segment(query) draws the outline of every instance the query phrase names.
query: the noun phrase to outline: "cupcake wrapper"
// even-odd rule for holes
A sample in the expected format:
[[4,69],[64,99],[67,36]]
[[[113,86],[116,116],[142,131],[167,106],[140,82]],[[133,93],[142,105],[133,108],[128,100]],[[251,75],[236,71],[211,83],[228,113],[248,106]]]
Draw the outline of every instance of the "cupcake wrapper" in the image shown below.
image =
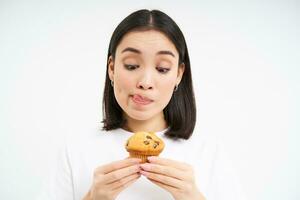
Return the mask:
[[148,155],[145,155],[131,152],[129,153],[130,155],[130,157],[134,158],[138,158],[142,160],[142,164],[143,163],[147,162],[147,159]]

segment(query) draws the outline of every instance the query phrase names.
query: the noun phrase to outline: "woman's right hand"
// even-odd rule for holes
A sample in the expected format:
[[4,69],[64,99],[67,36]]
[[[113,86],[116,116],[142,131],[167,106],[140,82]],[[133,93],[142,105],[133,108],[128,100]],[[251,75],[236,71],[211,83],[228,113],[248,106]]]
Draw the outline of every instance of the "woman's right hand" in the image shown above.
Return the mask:
[[93,183],[88,193],[83,200],[114,200],[121,191],[137,180],[140,176],[139,172],[140,168],[139,164],[141,161],[140,159],[132,158],[126,158],[126,159],[118,161],[113,162],[96,168],[94,172]]

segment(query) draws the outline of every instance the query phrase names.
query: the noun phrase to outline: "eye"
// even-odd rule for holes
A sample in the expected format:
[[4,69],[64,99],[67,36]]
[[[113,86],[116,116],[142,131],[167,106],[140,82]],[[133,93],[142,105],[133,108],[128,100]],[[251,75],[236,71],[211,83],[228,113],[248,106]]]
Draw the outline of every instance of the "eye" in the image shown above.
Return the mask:
[[124,64],[124,67],[129,70],[130,70],[130,71],[135,69],[139,67],[139,65],[129,64]]
[[170,70],[169,68],[159,67],[157,67],[157,69],[160,73],[165,74]]

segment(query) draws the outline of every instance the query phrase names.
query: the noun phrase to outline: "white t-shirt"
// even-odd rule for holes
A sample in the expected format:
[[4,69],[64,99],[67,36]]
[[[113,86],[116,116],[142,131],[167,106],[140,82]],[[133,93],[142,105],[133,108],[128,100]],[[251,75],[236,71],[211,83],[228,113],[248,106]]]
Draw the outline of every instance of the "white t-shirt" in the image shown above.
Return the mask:
[[[50,176],[49,184],[39,197],[38,200],[81,200],[85,196],[92,184],[94,170],[98,167],[105,164],[128,157],[128,153],[125,149],[126,140],[133,134],[120,128],[112,131],[103,131],[97,130],[67,138],[65,147],[61,153],[56,166]],[[172,140],[163,135],[166,130],[155,133],[165,141],[165,148],[159,156],[188,163],[194,167],[195,177],[198,188],[206,198],[208,200],[245,200],[238,180],[228,160],[220,142],[216,137],[201,134],[195,130],[193,136],[188,140]],[[124,190],[118,195],[117,200],[155,200],[164,200],[173,199],[170,193],[149,181],[146,177],[141,176],[137,181]]]

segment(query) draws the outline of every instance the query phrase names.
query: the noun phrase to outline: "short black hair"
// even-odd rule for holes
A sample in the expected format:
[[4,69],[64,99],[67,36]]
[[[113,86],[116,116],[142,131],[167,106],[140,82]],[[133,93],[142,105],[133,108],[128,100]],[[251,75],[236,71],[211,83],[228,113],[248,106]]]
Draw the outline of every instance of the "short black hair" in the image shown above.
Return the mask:
[[176,92],[174,92],[168,104],[163,110],[165,119],[169,127],[165,134],[167,136],[174,139],[180,138],[187,139],[192,135],[196,121],[196,106],[192,82],[190,63],[187,46],[183,34],[177,24],[166,14],[158,10],[151,10],[143,9],[133,12],[128,16],[117,26],[112,35],[109,46],[107,60],[106,73],[106,77],[104,89],[103,102],[102,109],[103,107],[103,130],[111,130],[121,128],[125,125],[126,121],[123,116],[123,111],[117,102],[114,93],[109,77],[108,70],[108,62],[110,55],[114,60],[117,47],[124,35],[131,31],[158,30],[167,36],[175,46],[179,54],[178,66],[184,62],[185,68],[182,79]]

